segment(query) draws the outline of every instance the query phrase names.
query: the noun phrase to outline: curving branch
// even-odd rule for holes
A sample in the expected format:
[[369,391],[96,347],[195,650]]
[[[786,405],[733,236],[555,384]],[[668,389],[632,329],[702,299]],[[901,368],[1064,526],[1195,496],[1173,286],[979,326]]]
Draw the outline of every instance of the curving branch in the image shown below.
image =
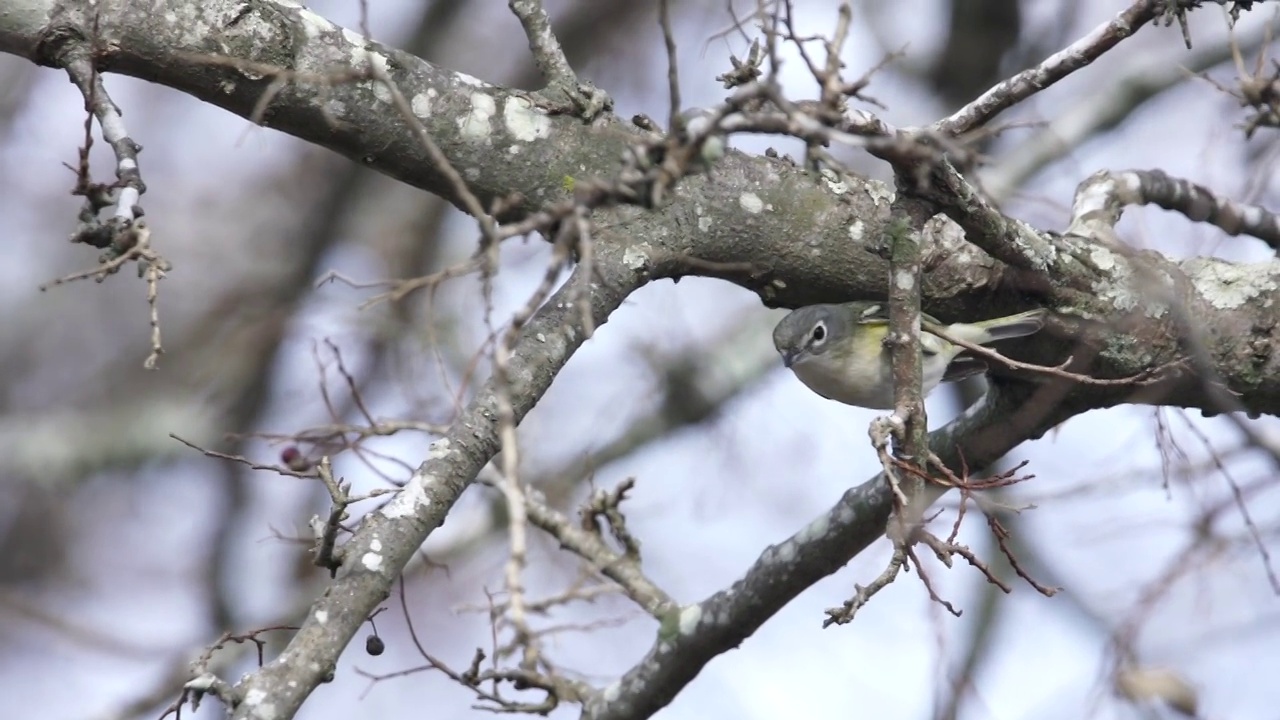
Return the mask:
[[[377,605],[388,597],[393,583],[427,536],[442,523],[452,506],[499,449],[499,431],[495,381],[489,381],[442,438],[433,443],[428,458],[389,503],[364,518],[358,531],[337,550],[341,564],[333,585],[313,605],[304,622],[282,654],[232,688],[233,717],[242,720],[291,717],[314,689],[332,675],[340,654]],[[527,324],[514,345],[509,373],[509,395],[516,421],[522,419],[547,390],[558,371],[586,339],[586,325],[602,325],[614,309],[635,289],[649,279],[644,272],[628,268],[611,248],[600,252],[596,266],[599,279],[591,284],[587,300],[593,317],[582,317],[576,296],[583,286],[571,279],[544,304]]]
[[[672,611],[650,651],[630,671],[587,703],[583,716],[592,720],[641,720],[663,708],[715,657],[744,643],[760,626],[804,590],[841,568],[883,534],[894,505],[893,494],[882,473],[846,492],[836,504],[783,542],[766,548],[745,575],[733,585],[700,602]],[[971,467],[987,466],[1029,437],[1037,437],[1071,414],[1055,408],[1046,412],[1042,394],[1023,390],[993,392],[955,421],[929,435],[929,447],[947,466],[960,467],[962,456]],[[934,483],[923,486],[923,505],[933,504],[947,489]]]
[[1207,188],[1184,179],[1174,178],[1159,170],[1144,171],[1131,170],[1127,171],[1099,171],[1083,182],[1077,192],[1073,214],[1075,221],[1069,231],[1081,231],[1090,220],[1099,217],[1113,217],[1117,221],[1125,206],[1151,204],[1180,213],[1190,220],[1213,224],[1229,235],[1252,235],[1273,248],[1280,249],[1280,217],[1262,207],[1242,204],[1216,194]]
[[[215,0],[200,6],[211,33],[195,38],[180,19],[118,1],[103,3],[97,26],[110,70],[148,77],[249,118],[275,80],[266,69],[308,70],[307,78],[277,89],[261,118],[266,124],[349,156],[392,176],[460,203],[452,183],[428,158],[418,138],[406,129],[375,80],[321,81],[342,69],[350,73],[353,55],[369,51],[395,83],[453,166],[468,168],[468,187],[485,207],[500,198],[515,198],[515,209],[532,210],[535,201],[568,196],[567,186],[616,172],[617,158],[646,135],[607,115],[593,124],[540,111],[526,93],[489,85],[358,37],[291,3],[251,5]],[[887,233],[892,192],[879,183],[846,175],[837,185],[782,160],[729,153],[717,164],[715,177],[686,177],[663,207],[645,212],[628,208],[597,214],[597,222],[643,239],[633,250],[633,259],[650,267],[655,276],[703,275],[724,278],[756,293],[769,305],[791,306],[887,295],[887,262],[875,252]],[[944,320],[1024,309],[1032,296],[1068,315],[1072,330],[1097,322],[1090,340],[1100,347],[1095,375],[1123,378],[1176,359],[1177,338],[1171,327],[1149,322],[1138,329],[1159,353],[1136,352],[1129,341],[1107,331],[1139,304],[1129,276],[1104,260],[1100,266],[1088,256],[1101,252],[1009,220],[974,194],[943,181],[931,196],[965,231],[925,249],[924,310]],[[1156,257],[1157,271],[1179,278],[1179,285],[1191,289],[1190,305],[1218,327],[1237,329],[1274,324],[1271,311],[1258,305],[1223,303],[1213,292],[1226,274],[1242,274],[1265,286],[1277,269],[1270,263],[1247,268],[1212,260],[1177,263]],[[0,16],[0,48],[46,64],[45,41],[57,29],[91,27],[94,19],[71,7],[33,0],[27,4],[46,11]],[[1276,412],[1280,403],[1280,362],[1268,359],[1262,368],[1228,363],[1218,370],[1226,381],[1256,385],[1253,411]],[[1202,394],[1192,393],[1179,405],[1207,407]],[[211,56],[216,47],[239,49],[231,56]],[[1044,347],[1042,355],[1060,354],[1071,346]],[[493,153],[494,148],[519,148],[519,153]],[[1114,397],[1100,399],[1101,406],[1124,400]]]
[[1138,60],[1120,76],[1096,92],[1049,118],[1046,125],[999,154],[997,161],[981,172],[981,184],[988,194],[1000,201],[1007,199],[1030,178],[1073,152],[1087,141],[1116,126],[1139,108],[1171,89],[1180,87],[1196,73],[1201,73],[1232,59],[1234,53],[1252,54],[1270,42],[1269,33],[1260,28],[1209,47],[1198,46],[1194,53],[1180,62],[1173,51]]

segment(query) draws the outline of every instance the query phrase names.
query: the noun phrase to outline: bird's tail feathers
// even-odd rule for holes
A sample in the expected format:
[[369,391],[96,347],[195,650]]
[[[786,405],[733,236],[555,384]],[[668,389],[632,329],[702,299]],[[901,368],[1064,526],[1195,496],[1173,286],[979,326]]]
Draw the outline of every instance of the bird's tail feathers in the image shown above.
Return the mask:
[[950,333],[963,340],[980,344],[985,344],[1002,340],[1027,336],[1035,333],[1044,327],[1047,313],[1044,309],[1035,309],[1013,315],[978,322],[953,325],[947,328]]

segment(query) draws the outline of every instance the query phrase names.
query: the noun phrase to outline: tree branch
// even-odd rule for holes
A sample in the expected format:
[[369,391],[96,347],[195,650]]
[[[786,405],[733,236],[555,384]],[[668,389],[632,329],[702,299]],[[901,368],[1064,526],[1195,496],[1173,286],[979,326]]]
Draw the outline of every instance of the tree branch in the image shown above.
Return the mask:
[[[840,569],[881,535],[895,503],[883,473],[848,491],[833,507],[780,544],[768,547],[740,581],[700,602],[673,611],[648,654],[619,680],[587,703],[582,717],[592,720],[643,720],[667,705],[713,658],[742,644],[766,621],[807,588]],[[930,448],[948,467],[959,468],[962,456],[974,467],[986,466],[1029,437],[1037,437],[1075,411],[1040,403],[1037,390],[1024,385],[991,390],[978,405],[928,437]],[[925,486],[922,506],[927,507],[948,489],[931,483]]]
[[[354,158],[387,174],[458,203],[454,186],[427,156],[419,138],[402,122],[382,84],[353,70],[353,57],[382,66],[453,167],[468,168],[468,187],[486,208],[496,199],[518,197],[517,211],[568,197],[567,187],[618,172],[617,158],[646,137],[609,115],[588,126],[576,118],[544,114],[525,93],[492,86],[363,39],[295,5],[212,0],[200,6],[211,27],[207,35],[190,34],[181,14],[156,13],[122,0],[103,0],[96,20],[75,7],[30,0],[41,12],[0,15],[0,48],[48,64],[44,51],[57,33],[97,31],[107,68],[171,86],[249,118],[273,87],[261,118],[266,124]],[[647,211],[626,208],[595,214],[595,222],[645,240],[633,246],[633,258],[656,276],[692,274],[723,278],[756,292],[768,305],[791,306],[887,296],[887,263],[873,251],[888,230],[890,192],[880,184],[845,173],[837,184],[778,158],[749,158],[731,151],[717,163],[714,177],[684,177],[663,206]],[[1153,312],[1132,314],[1146,302],[1121,263],[1107,263],[1115,251],[1042,232],[1002,215],[946,166],[929,195],[966,233],[936,233],[945,241],[923,249],[925,310],[945,321],[1025,309],[1032,298],[1064,315],[1064,328],[1083,334],[1096,353],[1093,375],[1125,378],[1181,359],[1177,331]],[[1280,354],[1259,360],[1232,347],[1250,328],[1280,325],[1280,307],[1225,303],[1200,293],[1242,273],[1260,286],[1276,282],[1280,261],[1244,266],[1204,258],[1177,264],[1152,254],[1147,263],[1188,291],[1187,306],[1213,327],[1232,329],[1218,340],[1216,371],[1230,388],[1250,389],[1250,411],[1280,413]],[[1213,408],[1196,382],[1147,389],[1145,397],[1186,407]],[[1076,350],[1072,343],[1054,343],[1047,337],[1017,347],[1035,351],[1048,366]],[[1092,408],[1130,401],[1131,394],[1092,388]],[[286,73],[307,70],[309,83],[287,82],[277,88],[270,68]],[[233,47],[236,56],[213,56]]]
[[[332,675],[339,656],[377,604],[385,599],[401,570],[432,531],[440,525],[455,502],[499,449],[495,380],[490,380],[442,438],[433,444],[428,458],[390,502],[363,518],[359,530],[341,548],[343,563],[332,586],[312,607],[300,630],[277,658],[239,682],[234,689],[236,701],[233,717],[237,720],[263,720],[292,717],[313,689]],[[515,344],[509,372],[510,396],[517,421],[522,419],[549,387],[554,377],[586,338],[585,324],[601,325],[629,293],[648,280],[643,272],[627,267],[611,249],[601,250],[595,268],[598,276],[590,285],[591,318],[582,317],[574,297],[585,285],[570,279],[535,314]]]
[[1110,21],[1101,25],[1076,42],[1051,56],[1039,64],[1001,82],[967,105],[934,125],[934,129],[951,136],[957,136],[980,127],[1000,113],[1086,66],[1159,15],[1165,7],[1163,0],[1137,0]]

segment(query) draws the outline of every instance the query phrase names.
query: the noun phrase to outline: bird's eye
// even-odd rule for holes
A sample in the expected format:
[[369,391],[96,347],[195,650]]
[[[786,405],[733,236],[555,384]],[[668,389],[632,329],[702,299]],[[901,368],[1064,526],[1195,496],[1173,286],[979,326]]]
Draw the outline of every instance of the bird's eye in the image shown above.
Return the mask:
[[819,323],[814,328],[811,333],[812,341],[815,343],[820,343],[824,341],[827,335],[827,330],[825,324]]

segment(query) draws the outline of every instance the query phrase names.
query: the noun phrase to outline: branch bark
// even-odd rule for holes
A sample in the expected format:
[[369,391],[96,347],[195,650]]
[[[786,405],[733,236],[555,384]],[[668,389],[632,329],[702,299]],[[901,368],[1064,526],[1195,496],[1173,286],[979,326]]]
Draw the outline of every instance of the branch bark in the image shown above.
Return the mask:
[[[244,678],[234,689],[236,703],[232,717],[238,720],[276,720],[293,716],[313,690],[332,676],[339,656],[376,606],[388,597],[392,584],[428,535],[442,524],[451,507],[499,449],[496,386],[492,380],[483,387],[445,436],[433,443],[427,459],[390,503],[364,517],[358,531],[340,548],[342,564],[334,583],[312,606],[301,628],[278,657]],[[515,344],[509,371],[509,396],[518,422],[548,389],[555,376],[586,338],[585,325],[589,322],[599,327],[626,297],[648,279],[644,272],[628,268],[617,254],[606,250],[598,256],[596,281],[591,283],[589,301],[593,318],[582,318],[576,296],[587,285],[570,278],[533,317]]]
[[[642,720],[666,706],[714,657],[742,645],[759,627],[804,590],[841,568],[883,534],[895,501],[882,473],[846,492],[836,504],[782,543],[766,548],[740,581],[700,602],[672,611],[650,652],[623,677],[586,704],[583,717],[593,720]],[[929,448],[950,467],[959,469],[962,457],[971,469],[987,466],[1029,437],[1037,437],[1074,413],[1070,407],[1044,405],[1039,394],[1022,387],[991,391],[972,409],[929,436]],[[945,492],[939,485],[925,485],[922,505],[927,507]],[[781,482],[804,483],[804,478],[787,478]]]
[[[469,188],[483,204],[518,195],[528,207],[568,196],[567,188],[584,179],[611,176],[624,149],[644,136],[609,114],[590,125],[538,109],[536,95],[490,85],[367,40],[287,1],[246,5],[227,0],[191,4],[171,0],[166,12],[125,0],[99,2],[95,19],[78,3],[24,0],[0,18],[0,50],[48,64],[63,44],[97,36],[104,68],[167,85],[249,118],[282,69],[305,80],[278,88],[261,117],[265,124],[344,154],[403,181],[460,203],[453,187],[371,80],[339,82],[371,53],[399,88],[454,167],[466,168]],[[655,277],[695,274],[723,278],[757,293],[768,306],[789,306],[887,296],[887,263],[873,251],[887,237],[892,192],[880,183],[845,175],[838,184],[780,159],[752,158],[731,151],[717,164],[715,176],[685,178],[667,204],[653,211],[625,208],[597,215],[598,224],[638,239],[632,248]],[[1120,250],[1042,232],[1004,217],[972,192],[930,195],[965,232],[935,233],[936,244],[923,248],[925,310],[945,321],[1021,310],[1031,299],[1064,315],[1059,327],[1083,338],[1097,354],[1091,373],[1103,377],[1126,377],[1179,359],[1178,329],[1151,303]],[[1209,339],[1217,373],[1250,412],[1280,413],[1280,354],[1258,354],[1239,339],[1280,325],[1280,308],[1247,301],[1280,284],[1280,261],[1245,265],[1204,258],[1178,262],[1147,252],[1142,257],[1150,272],[1176,289],[1188,312],[1220,332]],[[1193,372],[1144,389],[1139,401],[1218,410]],[[1053,343],[1048,336],[1022,346],[1052,364],[1080,350],[1073,341]],[[1089,389],[1092,408],[1136,401],[1131,391]],[[940,178],[937,187],[959,189],[956,175]]]

